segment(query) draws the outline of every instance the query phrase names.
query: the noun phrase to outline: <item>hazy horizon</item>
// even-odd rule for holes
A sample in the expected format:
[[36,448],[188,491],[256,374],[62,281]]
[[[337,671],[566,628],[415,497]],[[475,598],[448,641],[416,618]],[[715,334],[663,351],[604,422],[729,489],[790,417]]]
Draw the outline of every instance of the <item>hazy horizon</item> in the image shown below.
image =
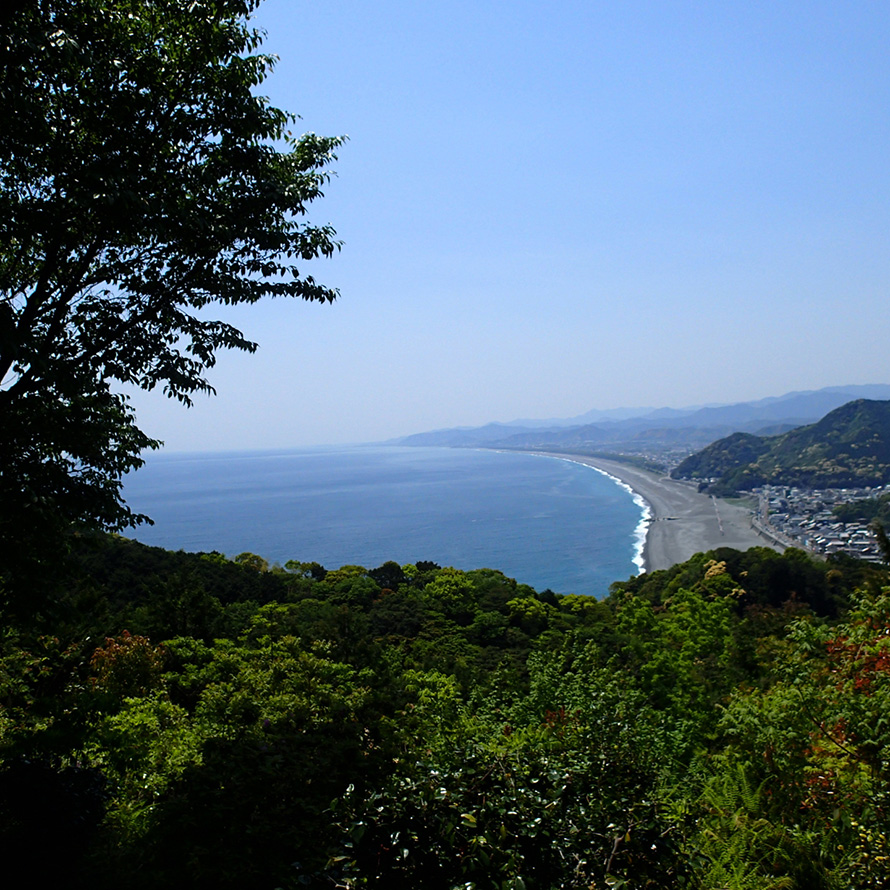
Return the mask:
[[281,57],[275,73],[260,89],[275,105],[301,115],[304,130],[348,137],[325,197],[309,208],[312,222],[332,224],[346,244],[333,260],[307,264],[306,271],[342,293],[332,307],[281,301],[219,312],[261,344],[257,355],[223,354],[209,378],[220,394],[187,411],[154,393],[134,396],[140,426],[172,451],[281,447],[379,441],[426,430],[517,420],[574,417],[590,410],[642,405],[672,407],[757,400],[791,391],[886,381],[890,206],[887,44],[890,9],[879,4],[793,3],[722,7],[689,3],[446,3],[419,6],[405,2],[300,4],[265,0],[255,20],[268,34],[264,49]]

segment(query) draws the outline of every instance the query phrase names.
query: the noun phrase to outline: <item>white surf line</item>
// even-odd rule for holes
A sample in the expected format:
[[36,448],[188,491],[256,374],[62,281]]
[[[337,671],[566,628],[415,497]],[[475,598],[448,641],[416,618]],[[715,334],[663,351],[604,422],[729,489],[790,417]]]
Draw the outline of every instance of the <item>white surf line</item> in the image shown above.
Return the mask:
[[634,503],[641,509],[641,518],[633,533],[634,551],[632,562],[638,569],[638,574],[646,573],[645,558],[645,548],[648,531],[654,515],[651,505],[644,497],[627,483],[603,469],[573,458],[545,452],[525,452],[538,456],[560,460],[579,465],[592,470],[608,478],[631,495]]

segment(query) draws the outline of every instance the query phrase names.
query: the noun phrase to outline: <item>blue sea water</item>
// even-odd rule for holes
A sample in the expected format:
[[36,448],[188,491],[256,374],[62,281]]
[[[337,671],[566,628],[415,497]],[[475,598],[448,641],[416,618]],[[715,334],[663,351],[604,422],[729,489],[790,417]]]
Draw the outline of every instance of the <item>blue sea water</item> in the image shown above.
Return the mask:
[[248,550],[283,565],[287,560],[316,561],[331,569],[348,563],[373,568],[390,559],[402,564],[426,560],[462,569],[495,568],[539,590],[605,596],[610,583],[638,573],[644,528],[642,502],[616,480],[579,463],[536,455],[461,449],[365,446],[308,450],[149,455],[145,466],[125,480],[124,496],[131,508],[154,518],[155,525],[136,528],[127,535],[150,545],[189,551],[219,551],[231,557]]

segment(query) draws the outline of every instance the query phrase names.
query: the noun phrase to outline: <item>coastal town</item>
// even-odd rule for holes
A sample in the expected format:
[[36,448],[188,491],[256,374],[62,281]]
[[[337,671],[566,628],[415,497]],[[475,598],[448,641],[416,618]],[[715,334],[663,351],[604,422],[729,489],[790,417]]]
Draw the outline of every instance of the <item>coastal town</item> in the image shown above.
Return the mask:
[[[841,553],[877,564],[885,561],[874,532],[867,521],[843,521],[834,511],[839,506],[890,494],[890,485],[868,487],[816,489],[776,485],[767,485],[754,489],[736,502],[750,510],[752,528],[762,537],[781,547],[797,547],[821,557]],[[660,465],[665,479],[691,453],[691,449],[679,447],[671,450],[641,449],[621,456],[654,467]],[[715,478],[706,480],[677,479],[679,483],[698,487],[716,482]]]
[[752,520],[755,528],[762,534],[785,546],[799,547],[821,556],[842,553],[876,563],[882,562],[883,558],[875,535],[866,522],[841,521],[834,511],[837,506],[865,499],[876,498],[890,491],[890,486],[853,489],[811,489],[777,486],[764,486],[753,491],[758,501]]
[[[890,485],[869,487],[816,489],[775,485],[752,489],[745,497],[722,502],[724,506],[717,510],[718,516],[725,515],[728,503],[734,503],[749,510],[751,528],[761,538],[782,548],[796,547],[823,558],[839,553],[877,564],[885,561],[876,537],[868,521],[845,521],[835,514],[835,507],[867,499],[875,499],[890,493]],[[699,490],[716,479],[703,480],[673,479],[670,473],[691,451],[682,449],[669,452],[653,449],[621,455],[625,459],[630,457],[644,466],[661,467],[659,474],[663,479]],[[623,476],[621,464],[612,463],[610,471]],[[641,480],[639,472],[631,483],[639,488]]]

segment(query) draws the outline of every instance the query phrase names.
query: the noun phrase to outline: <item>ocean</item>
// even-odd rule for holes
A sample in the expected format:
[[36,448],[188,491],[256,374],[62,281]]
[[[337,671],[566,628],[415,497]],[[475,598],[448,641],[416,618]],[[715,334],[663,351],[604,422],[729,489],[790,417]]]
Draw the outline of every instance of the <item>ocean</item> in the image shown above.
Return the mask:
[[149,454],[145,466],[125,479],[124,496],[131,509],[151,516],[155,524],[126,532],[128,536],[150,545],[185,551],[220,551],[230,558],[246,550],[283,565],[287,560],[316,561],[330,569],[349,564],[373,568],[391,559],[401,564],[427,560],[461,569],[494,568],[536,589],[603,597],[612,582],[641,572],[646,513],[643,502],[623,484],[587,466],[566,460],[528,454],[479,450],[385,446],[360,446],[250,452]]

